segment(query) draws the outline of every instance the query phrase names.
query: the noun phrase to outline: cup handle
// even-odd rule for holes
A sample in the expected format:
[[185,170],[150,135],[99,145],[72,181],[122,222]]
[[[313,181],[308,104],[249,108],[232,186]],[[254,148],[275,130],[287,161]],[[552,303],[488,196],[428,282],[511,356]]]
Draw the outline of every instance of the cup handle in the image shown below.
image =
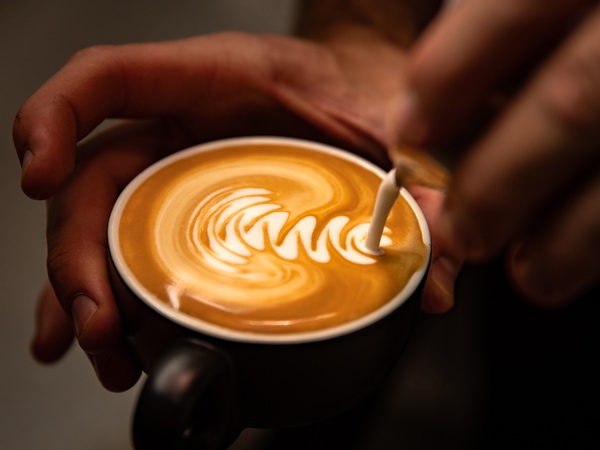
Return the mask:
[[241,430],[238,420],[232,362],[222,351],[206,343],[193,340],[182,340],[174,344],[160,359],[151,371],[139,397],[133,421],[133,442],[136,450],[191,449],[220,450],[228,447],[238,436]]

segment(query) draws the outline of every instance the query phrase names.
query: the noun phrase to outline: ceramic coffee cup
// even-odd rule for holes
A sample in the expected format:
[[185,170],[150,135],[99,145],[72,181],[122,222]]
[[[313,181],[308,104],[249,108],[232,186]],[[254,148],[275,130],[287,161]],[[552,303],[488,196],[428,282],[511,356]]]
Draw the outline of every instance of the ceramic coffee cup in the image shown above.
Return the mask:
[[114,208],[108,229],[112,284],[131,348],[148,377],[138,399],[133,425],[133,439],[137,449],[191,448],[212,449],[227,448],[244,427],[273,428],[297,426],[326,420],[358,404],[379,386],[395,365],[407,343],[419,311],[419,298],[430,260],[430,239],[426,221],[414,199],[403,189],[392,209],[381,242],[383,253],[375,256],[362,248],[378,189],[385,172],[353,154],[319,144],[294,139],[254,137],[218,141],[179,152],[146,169],[124,190]]

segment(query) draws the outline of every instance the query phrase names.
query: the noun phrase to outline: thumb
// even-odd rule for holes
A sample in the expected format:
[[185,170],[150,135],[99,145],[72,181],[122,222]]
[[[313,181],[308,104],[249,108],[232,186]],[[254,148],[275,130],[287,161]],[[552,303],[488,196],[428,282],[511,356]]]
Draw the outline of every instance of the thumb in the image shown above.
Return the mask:
[[462,255],[458,255],[445,248],[437,230],[437,218],[445,196],[445,192],[419,186],[410,186],[408,190],[420,206],[427,220],[430,230],[432,245],[431,263],[421,299],[421,309],[425,312],[438,314],[447,312],[453,307],[455,282],[465,259]]

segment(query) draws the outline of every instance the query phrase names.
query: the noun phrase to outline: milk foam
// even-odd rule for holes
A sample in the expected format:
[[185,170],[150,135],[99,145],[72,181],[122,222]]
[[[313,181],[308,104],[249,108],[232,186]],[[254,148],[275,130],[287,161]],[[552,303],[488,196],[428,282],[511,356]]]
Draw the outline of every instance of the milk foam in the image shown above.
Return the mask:
[[226,152],[202,153],[166,166],[139,185],[124,209],[119,233],[123,255],[140,284],[174,309],[227,328],[284,333],[326,327],[360,317],[384,304],[403,288],[414,271],[422,266],[429,249],[423,242],[418,222],[407,203],[399,200],[392,211],[381,242],[386,255],[370,255],[364,247],[377,189],[382,176],[332,155],[305,156],[305,150],[287,147],[259,148],[244,146]]
[[[356,244],[365,239],[369,225],[363,223],[344,230],[350,219],[346,216],[337,216],[330,219],[318,234],[316,230],[318,219],[313,215],[304,216],[294,223],[288,231],[284,232],[291,214],[284,210],[282,205],[273,202],[273,191],[261,188],[243,188],[230,191],[225,189],[210,195],[198,205],[193,214],[194,220],[190,244],[198,253],[198,257],[202,258],[215,269],[236,272],[236,265],[249,264],[249,257],[255,252],[272,248],[277,255],[286,260],[295,260],[303,250],[316,263],[328,263],[331,259],[329,247],[349,262],[356,264],[374,264],[376,259],[366,255]],[[157,248],[161,249],[161,239],[157,239]],[[392,241],[384,237],[384,245]],[[200,237],[205,234],[207,238],[205,243]],[[222,200],[218,198],[226,194]],[[342,240],[343,233],[347,237]],[[202,232],[205,227],[206,233]]]

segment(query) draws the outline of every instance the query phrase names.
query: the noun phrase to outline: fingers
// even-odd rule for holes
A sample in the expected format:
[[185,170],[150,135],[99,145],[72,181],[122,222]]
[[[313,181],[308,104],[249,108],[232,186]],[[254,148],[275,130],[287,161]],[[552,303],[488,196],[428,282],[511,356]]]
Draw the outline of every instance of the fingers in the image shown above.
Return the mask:
[[48,202],[48,273],[57,297],[73,323],[73,329],[81,347],[89,356],[100,380],[107,389],[120,391],[131,387],[138,379],[140,371],[129,355],[123,341],[123,333],[118,309],[112,293],[107,270],[107,242],[106,231],[110,213],[120,191],[129,180],[152,162],[169,147],[171,135],[156,123],[136,123],[115,127],[81,147],[82,158],[77,171],[63,191]]
[[456,171],[455,180],[440,218],[446,243],[458,247],[471,260],[487,259],[500,251],[513,237],[526,232],[531,224],[559,206],[559,199],[572,202],[581,180],[587,177],[600,163],[597,150],[600,137],[600,92],[597,88],[600,84],[600,9],[571,38],[531,82],[507,111],[461,161]]
[[141,374],[141,370],[131,356],[126,346],[121,344],[99,354],[87,354],[93,366],[97,377],[105,389],[112,392],[122,392],[127,390],[134,386],[138,380]]
[[[77,191],[65,194],[60,198],[52,201],[49,207],[48,258],[48,271],[52,284],[63,307],[73,322],[73,329],[81,347],[88,355],[96,371],[98,378],[107,389],[117,391],[129,388],[137,381],[140,371],[125,349],[119,313],[109,285],[106,264],[105,228],[107,220],[104,216],[103,208],[108,207],[109,195],[97,194],[90,196],[90,186],[74,182],[70,186]],[[88,208],[82,213],[70,208],[69,201],[79,204],[83,201],[88,202]],[[89,177],[90,182],[98,181],[98,177]],[[109,359],[115,361],[115,365],[106,364]]]
[[397,69],[405,59],[396,49],[369,46],[369,52],[342,52],[338,54],[323,45],[281,37],[259,37],[232,32],[177,41],[90,48],[76,54],[63,68],[24,103],[14,122],[13,137],[22,166],[22,189],[32,198],[49,198],[62,188],[75,168],[77,143],[106,118],[169,118],[196,142],[240,135],[272,134],[308,138],[338,145],[359,153],[380,164],[388,164],[384,151],[392,137],[394,127],[382,111],[397,109],[391,102],[399,88]]
[[72,325],[57,299],[51,286],[49,284],[44,287],[39,297],[36,312],[35,335],[31,344],[31,349],[32,353],[37,360],[43,363],[51,363],[62,357],[73,343],[74,333]]
[[[31,346],[32,355],[41,363],[53,363],[62,357],[70,347],[74,338],[74,330],[72,324],[55,295],[52,287],[48,284],[43,290],[38,301],[36,320],[36,330]],[[88,357],[102,383],[108,390],[116,392],[124,391],[132,386],[139,376],[139,370],[133,363],[124,345],[115,345],[110,350],[97,354],[89,354]]]
[[559,307],[590,289],[600,280],[600,266],[597,262],[600,251],[600,172],[596,172],[589,183],[585,184],[581,192],[574,201],[556,213],[543,227],[532,234],[532,238],[515,246],[511,252],[508,261],[508,269],[517,288],[526,298],[543,307]]
[[441,209],[445,194],[443,192],[417,186],[412,186],[407,189],[419,204],[428,222],[432,241],[432,249],[431,264],[421,300],[421,310],[430,313],[444,313],[451,309],[454,304],[455,282],[464,261],[462,256],[451,252],[445,247],[439,235],[437,226],[438,222],[437,217]]
[[235,76],[240,65],[256,67],[260,58],[252,50],[254,40],[248,38],[244,40],[246,52],[240,52],[235,64],[226,57],[227,52],[238,49],[239,40],[217,36],[218,43],[204,44],[210,38],[199,38],[166,43],[125,45],[117,47],[94,47],[79,52],[66,64],[64,68],[41,87],[22,107],[15,120],[13,131],[15,145],[23,167],[22,185],[25,192],[35,198],[47,198],[57,192],[74,168],[77,142],[108,117],[166,117],[180,116],[201,106],[217,114],[219,108],[227,107],[226,102],[207,105],[203,102],[205,95],[213,88],[216,79],[221,90],[237,90],[241,97],[240,86],[255,83],[256,71],[248,69],[243,77]]
[[436,21],[416,46],[408,72],[407,93],[404,98],[400,128],[403,140],[419,146],[449,138],[473,122],[474,114],[489,102],[498,89],[504,88],[506,84],[525,71],[545,53],[545,48],[566,31],[588,6],[596,2],[588,0],[525,1],[517,0],[498,1],[492,0],[463,0]]

